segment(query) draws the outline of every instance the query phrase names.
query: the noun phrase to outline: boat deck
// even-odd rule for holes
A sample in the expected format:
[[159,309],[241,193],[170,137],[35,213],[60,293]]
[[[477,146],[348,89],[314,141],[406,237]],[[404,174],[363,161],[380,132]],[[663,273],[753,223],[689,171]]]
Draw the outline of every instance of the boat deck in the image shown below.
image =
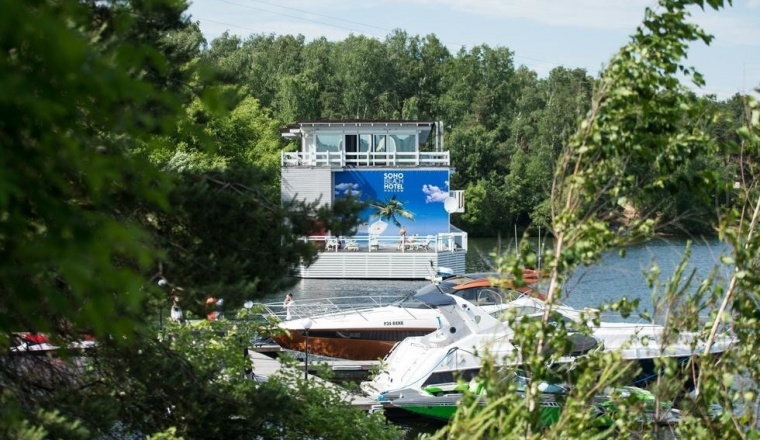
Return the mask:
[[[304,318],[336,313],[350,313],[388,305],[403,298],[406,295],[400,294],[398,295],[389,295],[349,296],[322,298],[300,299],[292,302],[289,308],[292,320]],[[287,311],[282,302],[271,302],[269,303],[257,303],[253,306],[260,308],[262,318],[275,317],[281,321],[287,320]]]

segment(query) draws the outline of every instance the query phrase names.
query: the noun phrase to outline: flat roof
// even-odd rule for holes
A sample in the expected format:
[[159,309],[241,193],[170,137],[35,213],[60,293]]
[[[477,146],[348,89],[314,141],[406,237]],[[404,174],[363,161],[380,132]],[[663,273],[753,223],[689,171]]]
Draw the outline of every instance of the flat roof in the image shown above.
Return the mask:
[[283,128],[279,131],[284,135],[293,134],[298,131],[303,127],[315,127],[319,126],[332,127],[379,127],[384,126],[388,127],[395,126],[402,127],[406,126],[425,127],[429,128],[435,125],[436,121],[385,120],[363,119],[337,119],[333,120],[327,119],[321,120],[310,120],[298,121]]

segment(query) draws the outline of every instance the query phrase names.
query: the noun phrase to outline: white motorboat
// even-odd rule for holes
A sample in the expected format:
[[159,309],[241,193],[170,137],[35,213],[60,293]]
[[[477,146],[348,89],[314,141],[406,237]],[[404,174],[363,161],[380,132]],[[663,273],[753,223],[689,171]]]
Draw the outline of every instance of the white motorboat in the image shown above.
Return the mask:
[[[488,402],[488,396],[485,388],[481,382],[475,380],[468,383],[461,383],[454,389],[448,392],[432,387],[424,389],[421,394],[415,390],[401,391],[398,398],[383,402],[381,406],[386,416],[394,417],[397,411],[418,415],[446,422],[453,418],[466,392],[472,393],[477,399],[478,406],[485,407]],[[672,406],[670,401],[657,402],[653,393],[637,387],[625,386],[614,388],[609,388],[593,396],[587,407],[588,412],[594,426],[602,428],[610,426],[613,422],[617,408],[616,401],[631,398],[643,405],[644,413],[641,420],[646,423],[669,424],[677,423],[680,419],[680,412]],[[543,426],[549,426],[558,421],[568,395],[572,392],[572,387],[565,384],[555,384],[542,382],[537,384],[539,411],[539,423]],[[509,380],[513,383],[515,391],[520,398],[524,398],[530,384],[530,378],[516,371],[507,375],[504,380]],[[655,410],[659,403],[659,411]]]
[[[416,299],[416,297],[429,291],[448,293],[479,307],[487,314],[498,315],[510,301],[523,296],[543,297],[540,293],[528,286],[513,289],[508,282],[495,283],[496,273],[477,273],[437,279],[432,283],[396,301],[384,304],[364,298],[365,302],[357,306],[357,298],[353,298],[350,307],[338,299],[320,300],[316,302],[297,301],[288,307],[292,319],[286,320],[281,306],[270,305],[267,310],[282,319],[281,326],[287,333],[275,338],[276,342],[285,348],[301,351],[305,348],[306,327],[309,327],[309,353],[353,360],[374,360],[382,358],[388,354],[395,344],[409,337],[418,337],[428,334],[445,325],[446,316],[440,313],[437,306]],[[536,283],[539,279],[534,271],[526,270],[523,276],[525,283]]]
[[[436,307],[446,318],[437,330],[425,336],[408,338],[396,345],[382,363],[382,369],[372,380],[361,383],[361,388],[368,395],[382,401],[396,399],[401,390],[422,389],[427,387],[450,388],[455,386],[459,378],[469,382],[480,370],[483,355],[486,350],[503,366],[522,364],[519,352],[511,342],[515,331],[505,322],[495,318],[463,298],[430,289],[416,295],[416,300]],[[665,327],[653,324],[642,324],[601,322],[598,326],[592,326],[592,337],[575,334],[569,336],[574,346],[569,355],[553,360],[558,364],[569,362],[591,350],[619,350],[622,359],[639,361],[644,375],[653,373],[655,359],[664,356],[686,359],[702,349],[698,346],[692,347],[693,335],[682,333],[677,342],[665,345],[661,343]],[[541,299],[522,296],[504,305],[518,316],[541,318],[545,305]],[[557,306],[553,319],[582,320],[580,311],[565,306]],[[719,353],[728,349],[734,340],[729,337],[718,338],[712,349],[712,353]],[[634,381],[628,385],[636,385],[641,382]]]

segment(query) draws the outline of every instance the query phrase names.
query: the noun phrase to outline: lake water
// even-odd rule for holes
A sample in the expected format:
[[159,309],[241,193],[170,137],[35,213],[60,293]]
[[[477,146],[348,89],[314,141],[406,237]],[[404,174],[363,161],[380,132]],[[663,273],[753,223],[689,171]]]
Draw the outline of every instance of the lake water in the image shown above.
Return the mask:
[[[651,242],[630,247],[624,258],[613,252],[606,254],[599,265],[588,267],[579,267],[564,286],[563,302],[577,308],[592,307],[624,297],[640,299],[640,310],[652,311],[651,291],[647,286],[645,272],[655,260],[662,271],[661,280],[670,277],[683,255],[686,247],[686,239],[659,239]],[[428,283],[424,280],[381,280],[301,279],[291,290],[295,300],[341,296],[355,296],[359,298],[372,295],[401,295],[414,291]],[[470,239],[466,265],[467,272],[489,271],[494,269],[491,265],[493,253],[500,249],[504,252],[513,252],[514,245],[508,242],[501,245],[495,239]],[[710,239],[692,242],[692,254],[689,260],[689,268],[696,270],[696,280],[704,279],[719,262],[719,257],[724,247],[718,240]],[[262,300],[266,302],[282,301],[285,292],[277,292]],[[729,269],[722,265],[718,273],[724,277],[728,277]],[[542,248],[552,243],[541,243]]]

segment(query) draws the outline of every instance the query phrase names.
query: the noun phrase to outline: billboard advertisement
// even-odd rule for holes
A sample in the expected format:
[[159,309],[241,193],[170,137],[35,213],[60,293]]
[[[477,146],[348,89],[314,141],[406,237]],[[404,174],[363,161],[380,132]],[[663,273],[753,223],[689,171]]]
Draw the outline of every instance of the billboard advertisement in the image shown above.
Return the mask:
[[365,170],[348,170],[334,172],[334,198],[340,198],[349,194],[369,204],[360,215],[362,220],[356,235],[398,236],[403,228],[408,236],[418,235],[423,236],[450,232],[449,214],[444,207],[444,201],[449,197],[449,173],[448,169],[424,170]]

